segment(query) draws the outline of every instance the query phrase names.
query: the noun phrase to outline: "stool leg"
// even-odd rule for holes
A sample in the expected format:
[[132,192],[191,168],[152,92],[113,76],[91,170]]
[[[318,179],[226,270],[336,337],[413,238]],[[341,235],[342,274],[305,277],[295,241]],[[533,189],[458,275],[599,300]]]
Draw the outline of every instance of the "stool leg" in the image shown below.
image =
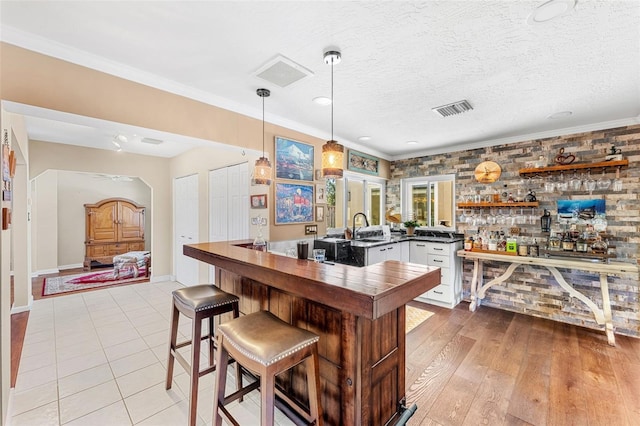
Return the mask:
[[211,316],[208,319],[208,327],[209,327],[207,340],[209,345],[209,366],[213,366],[214,364],[214,349],[215,345],[214,340],[214,318],[215,317]]
[[260,388],[261,398],[261,426],[274,426],[275,392],[275,375],[265,370],[264,373],[260,378],[261,382]]
[[321,426],[323,423],[321,406],[321,402],[319,377],[319,363],[318,359],[317,346],[313,348],[312,355],[305,360],[305,367],[307,374],[308,391],[310,411],[310,416],[316,420],[316,425]]
[[173,372],[175,358],[173,352],[175,349],[177,341],[178,326],[179,318],[179,310],[173,305],[171,320],[170,341],[169,346],[167,367],[166,388],[167,390],[171,388],[172,384]]
[[198,386],[200,366],[200,348],[201,338],[202,318],[196,314],[192,322],[191,351],[191,366],[190,379],[189,402],[190,407],[188,424],[191,426],[196,426],[197,410]]
[[226,374],[228,363],[228,353],[224,347],[223,337],[218,334],[217,339],[216,368],[215,373],[214,398],[214,411],[213,415],[212,426],[222,426],[222,418],[219,412],[219,407],[224,405],[226,382]]
[[[242,371],[241,366],[239,362],[236,362],[236,378],[237,390],[241,390],[243,385]],[[239,305],[240,304],[236,303],[233,306],[233,317],[238,319],[239,315]],[[243,402],[244,400],[242,395],[239,400],[239,402]]]

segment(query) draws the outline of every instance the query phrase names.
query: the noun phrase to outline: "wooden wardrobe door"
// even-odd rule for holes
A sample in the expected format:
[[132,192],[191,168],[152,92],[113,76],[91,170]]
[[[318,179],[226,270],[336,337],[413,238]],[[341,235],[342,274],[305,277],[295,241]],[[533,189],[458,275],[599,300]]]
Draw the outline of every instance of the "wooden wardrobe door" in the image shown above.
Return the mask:
[[89,242],[117,241],[117,237],[118,229],[117,225],[118,211],[118,202],[114,201],[103,204],[99,207],[89,209],[87,213],[87,235]]
[[125,202],[120,202],[119,221],[119,236],[118,241],[139,240],[144,239],[144,230],[145,226],[144,221],[144,209],[140,209],[133,205]]

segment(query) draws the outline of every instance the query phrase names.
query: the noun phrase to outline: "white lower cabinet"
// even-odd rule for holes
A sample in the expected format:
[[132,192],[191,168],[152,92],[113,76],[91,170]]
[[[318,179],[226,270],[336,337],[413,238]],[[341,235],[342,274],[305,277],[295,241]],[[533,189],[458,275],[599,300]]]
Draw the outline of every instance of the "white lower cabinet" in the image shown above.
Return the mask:
[[451,308],[455,306],[461,301],[462,293],[461,261],[456,255],[457,251],[462,248],[462,242],[449,243],[414,241],[410,241],[410,262],[439,267],[441,274],[441,283],[429,291],[416,298],[416,300],[444,307]]
[[404,241],[395,243],[371,247],[366,249],[366,265],[370,265],[388,260],[395,260],[408,262],[410,249],[409,245],[409,241]]

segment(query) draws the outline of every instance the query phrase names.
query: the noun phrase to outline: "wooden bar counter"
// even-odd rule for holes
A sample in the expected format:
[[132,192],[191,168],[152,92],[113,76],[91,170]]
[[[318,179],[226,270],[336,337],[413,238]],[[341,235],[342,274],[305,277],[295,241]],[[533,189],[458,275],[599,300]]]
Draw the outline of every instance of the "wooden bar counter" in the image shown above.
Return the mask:
[[[405,304],[440,283],[440,268],[393,261],[389,261],[360,268],[337,264],[326,264],[292,258],[245,248],[251,241],[235,241],[184,245],[183,254],[216,266],[216,284],[224,290],[240,297],[240,311],[244,314],[266,309],[293,325],[310,330],[319,335],[320,366],[323,416],[327,425],[382,425],[397,420],[405,396]],[[307,400],[303,366],[298,366],[290,372],[281,374],[278,381],[287,398],[306,406]]]

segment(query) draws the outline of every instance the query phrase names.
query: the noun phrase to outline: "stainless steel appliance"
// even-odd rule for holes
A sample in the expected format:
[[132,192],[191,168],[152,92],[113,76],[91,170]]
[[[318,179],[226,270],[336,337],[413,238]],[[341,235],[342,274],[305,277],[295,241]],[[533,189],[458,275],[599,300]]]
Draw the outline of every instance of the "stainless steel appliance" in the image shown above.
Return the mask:
[[338,262],[348,260],[350,253],[351,240],[336,238],[324,238],[322,239],[318,239],[314,241],[314,249],[325,249],[326,256],[326,260]]

